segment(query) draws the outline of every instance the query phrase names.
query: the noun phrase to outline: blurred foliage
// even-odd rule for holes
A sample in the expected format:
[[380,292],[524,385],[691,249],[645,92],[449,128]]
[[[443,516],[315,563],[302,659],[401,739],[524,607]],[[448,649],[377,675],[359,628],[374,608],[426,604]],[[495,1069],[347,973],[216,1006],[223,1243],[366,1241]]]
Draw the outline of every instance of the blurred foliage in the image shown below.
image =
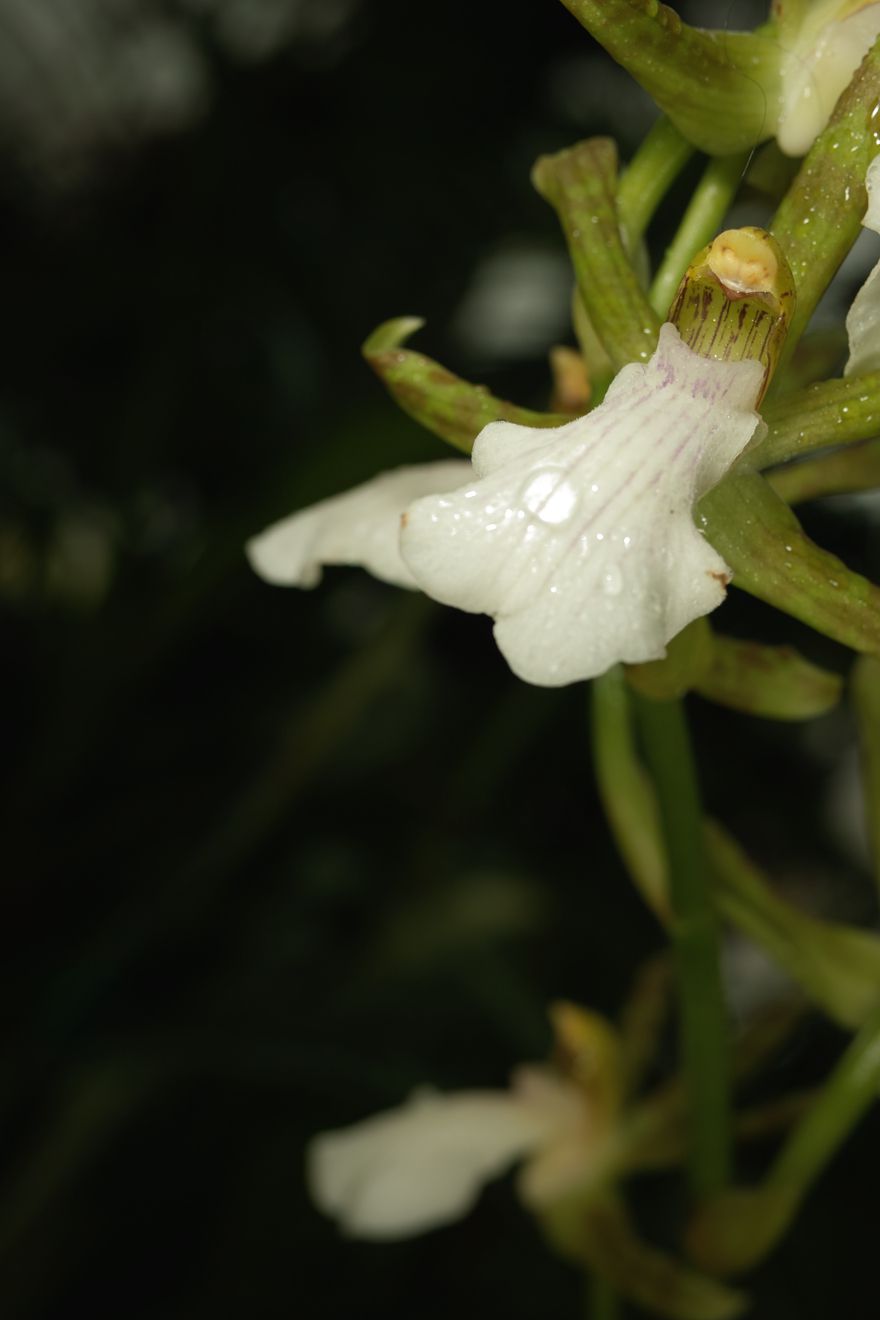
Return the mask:
[[[300,1174],[308,1135],[397,1102],[415,1085],[499,1085],[512,1065],[548,1049],[547,1002],[563,997],[613,1011],[662,935],[624,880],[589,775],[585,692],[531,690],[513,680],[491,644],[489,626],[340,569],[313,595],[267,588],[246,569],[241,543],[270,519],[400,461],[444,456],[444,446],[396,411],[357,352],[366,332],[386,317],[415,311],[428,317],[427,352],[524,407],[546,408],[551,375],[532,344],[518,356],[475,351],[461,320],[488,266],[518,251],[562,261],[555,217],[528,184],[531,161],[590,132],[614,132],[625,160],[649,122],[646,104],[557,4],[412,6],[405,0],[369,0],[322,43],[291,41],[264,63],[239,63],[198,28],[215,86],[210,110],[186,131],[101,158],[85,184],[44,194],[11,155],[0,167],[4,329],[0,374],[0,595],[4,703],[3,950],[6,1031],[0,1099],[0,1264],[4,1318],[314,1316],[577,1315],[581,1281],[548,1254],[505,1186],[492,1189],[468,1223],[392,1248],[347,1243],[308,1206]],[[764,723],[693,702],[708,803],[800,899],[831,915],[870,921],[874,901],[864,865],[842,850],[820,803],[852,734],[844,710],[805,728]],[[880,1146],[878,1119],[864,1125],[757,1284],[758,1320],[823,1317],[850,1273],[853,1299],[873,1273],[873,1189],[864,1172]],[[822,639],[735,595],[724,610],[727,631],[796,645],[815,662],[841,670],[845,657]],[[879,575],[878,530],[870,513],[852,504],[805,515],[858,568]],[[839,1043],[829,1029],[811,1020],[778,1066],[777,1087],[815,1082]],[[637,1210],[662,1241],[677,1207],[665,1176],[642,1181]],[[558,307],[502,289],[505,342],[511,317],[566,321],[567,281]],[[766,970],[732,944],[743,1018],[764,1002]],[[660,252],[676,216],[671,202],[650,235]]]

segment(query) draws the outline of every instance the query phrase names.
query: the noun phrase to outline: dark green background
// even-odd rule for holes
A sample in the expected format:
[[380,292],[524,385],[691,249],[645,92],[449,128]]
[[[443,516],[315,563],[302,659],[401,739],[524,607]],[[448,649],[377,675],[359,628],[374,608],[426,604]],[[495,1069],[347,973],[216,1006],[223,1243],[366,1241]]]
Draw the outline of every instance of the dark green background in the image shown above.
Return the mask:
[[[333,570],[313,595],[270,589],[247,570],[241,544],[270,519],[399,461],[444,457],[443,446],[397,413],[359,358],[358,343],[385,317],[418,311],[429,319],[419,344],[452,367],[534,407],[546,403],[545,363],[491,364],[446,330],[477,266],[513,241],[559,248],[555,219],[527,182],[534,156],[624,123],[623,154],[632,152],[646,103],[611,67],[558,3],[367,1],[326,47],[294,43],[270,62],[247,68],[210,49],[216,100],[198,128],[114,160],[74,194],[39,196],[11,154],[1,169],[0,522],[18,527],[37,570],[2,599],[4,1044],[0,1098],[0,1307],[5,1318],[307,1316],[577,1316],[579,1278],[548,1255],[505,1184],[491,1189],[467,1223],[387,1248],[346,1242],[308,1205],[301,1178],[307,1137],[400,1101],[414,1085],[502,1085],[511,1066],[547,1051],[546,1002],[564,995],[613,1013],[659,932],[631,893],[604,826],[590,774],[586,691],[528,689],[513,680],[493,648],[488,622],[421,604],[354,571]],[[867,876],[841,853],[818,805],[851,734],[845,715],[810,734],[693,705],[708,803],[805,902],[864,921],[875,915]],[[880,1125],[866,1122],[757,1283],[757,1320],[817,1320],[833,1312],[873,1320]],[[40,568],[63,520],[100,506],[114,553],[107,595],[72,604]],[[839,1045],[827,1027],[805,1024],[764,1091],[819,1077]],[[842,668],[847,657],[735,596],[724,610],[730,631],[798,642],[815,658]],[[810,528],[877,574],[877,534],[868,514],[813,513]],[[667,1179],[643,1181],[635,1201],[654,1237],[672,1236],[677,1193]],[[659,249],[676,219],[671,202],[651,237]]]

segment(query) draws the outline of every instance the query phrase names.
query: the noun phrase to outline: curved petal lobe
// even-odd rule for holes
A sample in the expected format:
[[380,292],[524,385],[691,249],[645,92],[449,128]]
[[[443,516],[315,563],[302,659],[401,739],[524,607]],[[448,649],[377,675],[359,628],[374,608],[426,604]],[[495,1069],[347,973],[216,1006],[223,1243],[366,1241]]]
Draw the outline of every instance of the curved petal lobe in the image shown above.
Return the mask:
[[430,492],[448,491],[466,479],[471,467],[467,460],[451,460],[403,467],[384,473],[353,489],[302,510],[270,526],[247,543],[246,552],[252,567],[261,577],[274,584],[309,588],[319,584],[323,565],[360,565],[382,580],[411,589],[417,585],[399,553],[400,517],[409,502]]
[[473,456],[476,479],[458,490],[421,499],[409,509],[401,540],[401,552],[417,583],[438,601],[494,616],[496,641],[514,671],[528,682],[553,686],[599,675],[618,661],[634,663],[663,657],[665,644],[693,619],[711,611],[723,600],[729,575],[726,565],[692,524],[692,504],[722,477],[760,424],[753,407],[764,369],[755,361],[728,363],[705,359],[684,345],[674,327],[666,324],[650,362],[625,366],[596,411],[553,430],[540,431],[504,422],[490,423],[476,440]]

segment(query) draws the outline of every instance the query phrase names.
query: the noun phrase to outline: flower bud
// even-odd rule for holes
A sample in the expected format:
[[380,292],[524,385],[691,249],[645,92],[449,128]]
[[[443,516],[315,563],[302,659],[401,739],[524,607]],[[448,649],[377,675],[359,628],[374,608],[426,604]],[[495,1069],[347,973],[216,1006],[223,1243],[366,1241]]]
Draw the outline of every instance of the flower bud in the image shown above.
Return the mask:
[[722,361],[758,360],[764,368],[764,376],[756,401],[757,407],[765,393],[778,363],[796,303],[795,284],[787,260],[775,239],[764,229],[749,227],[724,231],[697,255],[685,274],[672,305],[669,319],[677,328],[684,342],[701,356]]

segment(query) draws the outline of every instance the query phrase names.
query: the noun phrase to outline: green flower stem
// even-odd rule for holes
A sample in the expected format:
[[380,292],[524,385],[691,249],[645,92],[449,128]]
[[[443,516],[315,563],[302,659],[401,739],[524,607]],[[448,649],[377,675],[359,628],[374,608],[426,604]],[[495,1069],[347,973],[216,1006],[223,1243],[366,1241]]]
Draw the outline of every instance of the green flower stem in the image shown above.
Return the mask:
[[619,1296],[611,1283],[598,1274],[592,1273],[588,1282],[588,1296],[587,1313],[589,1320],[621,1320],[622,1312]]
[[821,455],[810,461],[788,465],[766,474],[767,482],[777,494],[790,505],[827,495],[848,493],[874,489],[880,486],[880,438]]
[[869,439],[880,433],[880,371],[861,376],[824,381],[768,404],[762,409],[767,428],[766,434],[746,452],[748,464],[761,468],[768,467],[828,446],[852,443]]
[[653,125],[623,174],[618,188],[617,203],[619,219],[627,248],[631,251],[645,232],[659,204],[675,179],[694,152],[694,148],[665,116],[661,116]]
[[624,246],[617,209],[617,151],[614,142],[604,137],[584,141],[552,156],[540,156],[531,175],[535,188],[556,210],[566,238],[581,298],[591,321],[616,371],[631,361],[647,361],[655,347],[660,323],[649,305]]
[[771,1169],[767,1186],[784,1194],[798,1205],[876,1098],[880,1089],[880,1008],[868,1019],[854,1038],[820,1092],[814,1105],[786,1142]]
[[670,920],[666,859],[664,855],[655,793],[636,752],[630,695],[621,667],[617,666],[590,683],[592,752],[598,789],[606,817],[626,868],[645,902],[665,926]]
[[880,660],[870,656],[862,656],[857,660],[852,672],[850,688],[854,710],[857,718],[866,824],[871,846],[875,882],[880,890]]
[[789,357],[820,299],[860,231],[867,204],[865,177],[867,169],[880,148],[880,39],[867,54],[858,72],[840,99],[827,127],[818,137],[769,227],[786,254],[797,286],[797,307],[789,332],[784,356]]
[[788,1137],[764,1182],[758,1187],[732,1189],[701,1205],[687,1234],[691,1255],[702,1267],[718,1274],[744,1273],[760,1262],[785,1235],[810,1190],[872,1103],[876,1102],[880,1088],[880,1009],[876,1009],[856,1035],[807,1112]]
[[680,282],[695,254],[717,234],[741,181],[748,158],[746,153],[710,160],[686,210],[682,221],[653,281],[649,296],[650,305],[658,316],[666,317]]
[[647,760],[656,788],[668,858],[673,940],[680,1002],[683,1067],[689,1095],[691,1136],[689,1158],[691,1189],[702,1197],[721,1191],[729,1177],[730,1124],[728,1035],[719,964],[719,927],[710,885],[697,780],[684,711],[680,702],[655,702],[637,696],[636,707]]

